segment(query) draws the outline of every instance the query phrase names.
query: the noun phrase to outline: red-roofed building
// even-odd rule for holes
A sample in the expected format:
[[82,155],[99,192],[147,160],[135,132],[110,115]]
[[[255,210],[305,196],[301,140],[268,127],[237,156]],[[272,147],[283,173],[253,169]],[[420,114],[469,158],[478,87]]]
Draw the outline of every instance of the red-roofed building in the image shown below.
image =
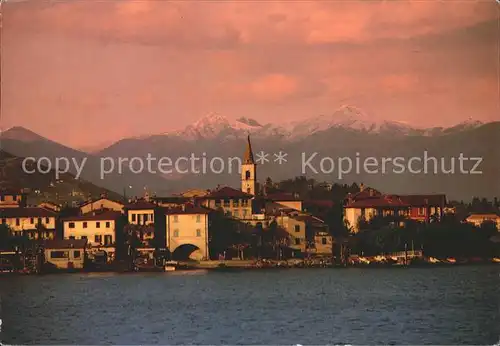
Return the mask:
[[344,218],[347,222],[354,232],[359,232],[359,219],[367,221],[378,215],[389,216],[387,215],[400,216],[418,221],[429,222],[433,215],[440,219],[443,215],[446,202],[446,198],[444,194],[426,195],[385,195],[374,189],[368,188],[352,196],[350,195],[346,198],[344,209]]

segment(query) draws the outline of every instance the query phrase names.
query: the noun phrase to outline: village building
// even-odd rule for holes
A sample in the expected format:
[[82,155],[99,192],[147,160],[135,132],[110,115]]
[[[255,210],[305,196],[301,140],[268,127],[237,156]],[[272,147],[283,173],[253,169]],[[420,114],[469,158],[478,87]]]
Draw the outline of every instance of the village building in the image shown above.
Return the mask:
[[228,187],[223,187],[212,192],[201,200],[201,205],[212,210],[220,210],[227,216],[239,219],[252,219],[252,200],[254,196],[245,192]]
[[12,208],[27,207],[27,195],[20,191],[9,189],[2,189],[0,192],[0,208]]
[[57,213],[61,211],[61,205],[52,202],[46,201],[39,204],[38,207],[50,210]]
[[156,215],[158,211],[158,207],[156,204],[149,202],[145,200],[138,200],[138,201],[125,205],[124,210],[127,216],[128,221],[130,224],[141,225],[152,225],[155,223]]
[[103,196],[98,199],[89,201],[85,203],[80,206],[80,210],[82,214],[87,214],[97,210],[104,210],[104,209],[117,211],[122,213],[125,205],[119,201],[113,200]]
[[44,242],[44,252],[45,264],[51,265],[57,269],[83,269],[85,264],[86,254],[86,249],[87,241],[84,239],[66,239],[64,240],[58,239],[56,240],[49,240]]
[[54,239],[56,236],[56,220],[57,214],[54,212],[43,208],[35,207],[15,208],[9,207],[0,209],[1,223],[7,225],[10,229],[12,233],[12,236],[27,236],[31,239]]
[[472,213],[464,220],[467,222],[473,224],[478,227],[479,227],[485,222],[491,222],[496,225],[498,231],[499,230],[500,232],[500,217],[498,214],[494,213]]
[[205,189],[190,189],[178,195],[180,196],[178,197],[195,198],[200,197],[204,197],[210,193],[210,191]]
[[161,207],[170,208],[179,208],[188,203],[192,201],[193,201],[194,198],[187,197],[181,196],[170,196],[168,197],[153,197],[152,200],[156,204]]
[[347,225],[354,232],[359,232],[359,223],[361,220],[368,221],[379,215],[384,216],[399,216],[403,218],[424,222],[430,222],[434,217],[437,221],[442,218],[446,204],[446,196],[441,194],[431,195],[399,195],[383,194],[376,190],[371,188],[364,189],[363,184],[361,184],[361,191],[353,196],[349,194],[345,201],[344,210],[344,219]]
[[184,259],[188,258],[200,260],[203,259],[209,259],[209,252],[208,248],[209,236],[209,212],[206,208],[189,206],[185,206],[177,209],[165,209],[165,232],[166,246],[173,255],[173,259]]
[[275,193],[264,196],[266,201],[265,206],[266,213],[274,213],[280,210],[290,210],[303,211],[303,201],[299,198],[298,194],[284,193]]
[[314,234],[314,238],[313,247],[310,248],[308,252],[312,253],[319,256],[331,256],[333,253],[334,240],[332,235],[330,233],[323,231],[319,231]]
[[78,239],[87,241],[90,253],[104,251],[109,259],[113,258],[116,251],[116,234],[119,221],[122,214],[116,211],[106,211],[99,213],[95,212],[84,215],[69,217],[62,219],[63,229],[63,239]]

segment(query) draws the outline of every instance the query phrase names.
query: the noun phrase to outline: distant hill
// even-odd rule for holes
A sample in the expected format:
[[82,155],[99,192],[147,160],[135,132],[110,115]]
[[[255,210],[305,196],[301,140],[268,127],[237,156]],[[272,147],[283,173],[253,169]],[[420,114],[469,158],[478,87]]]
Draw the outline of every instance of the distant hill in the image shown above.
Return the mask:
[[[417,174],[411,173],[395,174],[390,171],[373,174],[353,171],[339,179],[337,166],[331,173],[305,171],[305,175],[318,181],[345,183],[362,182],[387,193],[405,194],[418,193],[445,193],[450,199],[469,200],[476,196],[491,198],[500,196],[500,147],[497,143],[500,136],[500,122],[482,123],[471,120],[449,128],[416,129],[400,123],[370,122],[368,116],[351,107],[345,107],[329,117],[320,117],[283,127],[264,125],[250,119],[240,119],[232,122],[221,116],[212,115],[189,126],[185,130],[156,135],[123,139],[92,155],[75,150],[44,138],[22,128],[14,128],[2,133],[1,145],[4,150],[21,157],[73,157],[77,159],[88,158],[82,178],[94,184],[122,194],[125,187],[131,194],[142,195],[145,187],[152,193],[164,195],[192,188],[212,188],[220,184],[239,187],[240,177],[237,164],[229,174],[227,167],[221,174],[207,173],[155,173],[133,174],[126,164],[121,173],[116,171],[100,180],[100,157],[111,157],[117,162],[118,158],[140,157],[144,163],[148,155],[157,159],[164,157],[170,158],[173,162],[180,157],[205,157],[209,160],[215,156],[226,160],[233,157],[242,158],[245,146],[246,137],[250,132],[255,155],[262,151],[268,154],[269,162],[259,165],[257,178],[261,184],[268,176],[277,181],[302,175],[301,154],[305,153],[306,157],[316,152],[315,168],[322,157],[331,157],[336,163],[339,157],[349,157],[354,161],[358,154],[361,159],[371,156],[377,159],[403,157],[406,161],[412,157],[423,157],[424,152],[438,159],[439,173],[434,175],[432,166],[428,174]],[[442,157],[449,170],[451,157],[457,159],[462,153],[464,157],[479,157],[483,159],[480,168],[482,175],[458,174],[459,162],[455,163],[455,174],[443,174],[440,169]],[[287,153],[286,162],[280,166],[273,156],[281,151]],[[199,160],[194,167],[200,169],[201,164]]]
[[[45,201],[49,201],[60,204],[72,204],[72,202],[80,202],[88,199],[88,196],[97,197],[105,192],[110,198],[122,200],[122,196],[116,193],[90,183],[84,180],[78,180],[71,174],[62,174],[59,180],[55,180],[55,176],[54,172],[44,174],[37,172],[31,174],[27,174],[23,171],[22,166],[23,158],[12,155],[0,149],[0,189],[12,189],[25,191],[28,195],[28,204],[35,205]],[[28,166],[29,169],[33,168]]]

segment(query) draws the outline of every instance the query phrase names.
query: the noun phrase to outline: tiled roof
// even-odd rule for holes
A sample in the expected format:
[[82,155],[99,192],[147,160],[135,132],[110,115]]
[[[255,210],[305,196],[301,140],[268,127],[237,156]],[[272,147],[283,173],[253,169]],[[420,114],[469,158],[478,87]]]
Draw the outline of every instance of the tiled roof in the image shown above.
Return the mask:
[[353,195],[352,198],[354,200],[360,200],[374,197],[381,196],[382,196],[382,193],[379,191],[370,187],[365,187],[363,190]]
[[496,213],[472,213],[466,218],[469,219],[483,219],[488,218],[495,219],[500,218]]
[[444,206],[446,203],[446,196],[443,194],[430,194],[428,195],[400,195],[401,200],[410,205],[415,207],[428,205],[435,206]]
[[153,203],[148,202],[143,200],[139,200],[139,201],[125,205],[125,209],[134,210],[140,210],[153,209],[157,208],[157,205]]
[[103,198],[100,198],[85,202],[80,205],[80,207],[82,207],[89,204],[97,202],[101,200],[106,200],[114,202],[120,204],[120,205],[124,205],[125,204],[120,201],[119,201],[112,199],[105,197],[107,198],[101,197]]
[[254,196],[233,188],[229,187],[223,187],[218,190],[214,191],[213,191],[208,195],[203,198],[210,199],[216,199],[233,198],[250,199],[254,197]]
[[24,208],[21,207],[17,208],[0,208],[0,217],[3,218],[26,217],[54,217],[58,215],[55,212],[44,208],[38,207],[30,207]]
[[71,248],[82,249],[86,247],[87,241],[86,239],[57,239],[55,240],[45,240],[43,243],[44,248],[47,249],[69,249]]
[[95,213],[93,212],[82,215],[76,216],[71,216],[63,218],[63,221],[87,221],[98,220],[115,220],[121,216],[122,215],[119,211],[108,210],[101,213]]
[[190,199],[189,197],[177,196],[169,196],[167,197],[153,197],[152,199],[161,203],[183,203],[189,201]]
[[372,208],[381,207],[409,207],[411,206],[400,199],[399,196],[391,195],[384,195],[381,196],[366,198],[359,200],[355,200],[347,204],[345,208],[369,208],[374,207]]

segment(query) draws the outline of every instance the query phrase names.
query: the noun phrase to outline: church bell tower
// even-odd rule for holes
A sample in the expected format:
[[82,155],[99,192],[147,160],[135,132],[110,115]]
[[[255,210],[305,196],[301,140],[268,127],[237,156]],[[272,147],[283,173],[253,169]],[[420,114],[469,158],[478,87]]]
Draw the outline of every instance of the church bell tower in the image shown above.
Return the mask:
[[256,191],[256,165],[255,163],[249,135],[248,135],[246,148],[241,168],[241,179],[242,185],[241,190],[246,193],[253,195],[255,195]]

